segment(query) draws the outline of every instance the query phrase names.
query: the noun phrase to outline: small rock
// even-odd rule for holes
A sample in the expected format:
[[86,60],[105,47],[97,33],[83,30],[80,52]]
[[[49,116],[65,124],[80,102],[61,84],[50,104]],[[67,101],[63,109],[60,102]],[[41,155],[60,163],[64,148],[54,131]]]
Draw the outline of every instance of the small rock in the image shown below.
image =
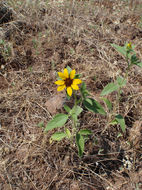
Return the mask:
[[61,94],[57,95],[52,96],[54,97],[49,98],[45,104],[45,105],[50,113],[53,114],[55,114],[59,108],[60,109],[61,109],[65,100],[65,94]]

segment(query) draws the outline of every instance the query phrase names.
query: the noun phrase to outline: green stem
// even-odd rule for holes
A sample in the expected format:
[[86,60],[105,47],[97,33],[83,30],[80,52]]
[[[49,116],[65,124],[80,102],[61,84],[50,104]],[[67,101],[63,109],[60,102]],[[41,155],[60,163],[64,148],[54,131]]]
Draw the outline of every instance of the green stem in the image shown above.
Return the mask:
[[[128,74],[130,70],[131,64],[129,63],[128,52],[126,55],[126,61],[128,65],[127,69],[126,70],[125,76],[124,77],[122,83],[122,85],[124,81],[127,80]],[[119,87],[118,92],[117,90],[117,94],[116,107],[117,110],[117,106],[118,108],[119,109],[119,104],[121,95],[121,91],[122,87]],[[116,110],[115,111],[116,113]],[[119,110],[118,110],[118,111],[119,111]]]
[[[77,126],[76,120],[72,117],[71,116],[73,130],[72,131],[72,136],[71,141],[73,145],[73,139],[76,132]],[[73,90],[74,102],[75,110],[77,106],[78,101],[77,103],[77,98],[75,93]]]
[[129,67],[129,61],[128,54],[129,54],[127,50],[126,55],[126,61]]
[[73,90],[74,101],[74,105],[77,106],[77,98],[75,92]]
[[[120,86],[117,92],[117,97],[116,104],[115,108],[116,107],[115,113],[117,109],[118,113],[119,111],[119,104],[121,95],[120,97],[121,89],[121,88]],[[116,113],[115,114],[116,116]]]
[[[75,109],[76,111],[77,103],[77,98],[75,92],[73,91],[74,99],[74,103]],[[76,128],[76,122],[74,118],[73,119],[73,128],[77,129]]]
[[[129,64],[126,71],[124,78],[124,80],[127,79],[129,71],[130,71],[131,64]],[[124,82],[124,81],[123,80],[123,82]]]
[[82,96],[77,102],[77,104],[81,103],[82,101]]

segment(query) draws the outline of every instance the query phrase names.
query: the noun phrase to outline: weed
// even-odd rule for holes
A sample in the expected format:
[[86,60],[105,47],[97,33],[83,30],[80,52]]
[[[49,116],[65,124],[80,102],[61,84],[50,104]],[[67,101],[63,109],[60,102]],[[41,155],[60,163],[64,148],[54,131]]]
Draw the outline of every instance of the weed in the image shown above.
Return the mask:
[[[124,77],[118,76],[115,82],[106,85],[101,93],[101,96],[106,96],[114,91],[118,92],[117,93],[116,101],[114,107],[108,98],[102,98],[106,106],[107,111],[103,108],[101,104],[92,98],[88,98],[89,92],[87,91],[85,83],[80,80],[80,75],[74,74],[77,72],[69,67],[65,68],[63,73],[58,71],[59,80],[54,83],[58,85],[57,91],[61,91],[67,88],[67,96],[69,100],[73,93],[74,101],[74,105],[71,109],[68,105],[64,105],[64,108],[67,114],[58,114],[49,122],[45,128],[45,132],[57,128],[62,127],[68,120],[70,118],[72,122],[72,129],[70,130],[65,126],[64,131],[56,132],[52,135],[50,139],[50,144],[53,141],[59,141],[65,138],[69,139],[73,145],[75,141],[78,148],[79,157],[83,156],[85,142],[88,138],[88,134],[89,135],[93,134],[90,130],[86,129],[80,129],[80,123],[78,117],[83,112],[84,107],[89,110],[93,112],[108,116],[108,124],[105,126],[107,127],[110,125],[120,125],[122,132],[125,133],[126,129],[125,121],[123,116],[119,112],[119,104],[121,96],[122,88],[126,85],[128,74],[132,66],[135,65],[142,67],[142,62],[140,62],[136,55],[134,51],[134,47],[131,43],[127,43],[124,47],[119,46],[115,44],[111,44],[115,49],[125,57],[127,63],[127,67],[126,72]],[[80,98],[78,100],[77,97],[76,90],[79,90],[78,85],[82,83],[80,90]],[[123,134],[118,134],[117,138],[121,136]],[[100,149],[99,154],[104,150]],[[81,108],[82,103],[85,106]]]
[[120,115],[119,110],[119,103],[121,98],[122,88],[124,88],[125,87],[127,82],[127,78],[132,66],[135,65],[142,67],[142,62],[138,59],[134,50],[134,46],[130,43],[126,43],[124,47],[119,46],[115,44],[112,44],[112,48],[113,46],[118,52],[124,56],[127,64],[127,69],[126,69],[124,77],[120,76],[117,76],[116,81],[112,83],[107,84],[104,88],[101,94],[101,96],[106,96],[111,93],[115,91],[117,92],[116,101],[114,106],[112,106],[112,103],[106,98],[102,98],[106,105],[108,112],[108,125],[114,125],[119,124],[122,130],[122,132],[125,132],[126,128],[125,121],[122,115]]
[[[69,100],[72,95],[73,95],[74,99],[74,105],[71,109],[68,105],[64,105],[64,108],[67,113],[68,114],[57,114],[47,125],[44,132],[48,132],[50,130],[61,127],[66,123],[69,118],[71,119],[72,123],[72,129],[70,130],[66,127],[65,126],[64,131],[54,133],[51,137],[50,139],[50,143],[52,143],[52,141],[59,141],[65,138],[69,139],[74,146],[74,141],[75,141],[78,148],[78,153],[80,157],[83,155],[85,142],[88,138],[88,135],[91,135],[92,133],[90,130],[86,129],[80,129],[80,125],[78,117],[83,112],[83,108],[81,106],[82,104],[89,110],[93,112],[98,113],[105,115],[106,113],[101,105],[95,100],[91,98],[88,98],[89,94],[86,88],[86,87],[85,83],[80,80],[80,75],[75,74],[75,70],[73,70],[68,66],[69,67],[65,68],[63,73],[59,72],[58,71],[59,78],[60,79],[54,83],[58,85],[58,86],[57,90],[60,91],[66,88],[67,90],[67,96]],[[82,85],[80,89],[80,98],[78,100],[77,97],[76,90],[79,90],[79,89],[78,85],[81,84],[82,82]]]

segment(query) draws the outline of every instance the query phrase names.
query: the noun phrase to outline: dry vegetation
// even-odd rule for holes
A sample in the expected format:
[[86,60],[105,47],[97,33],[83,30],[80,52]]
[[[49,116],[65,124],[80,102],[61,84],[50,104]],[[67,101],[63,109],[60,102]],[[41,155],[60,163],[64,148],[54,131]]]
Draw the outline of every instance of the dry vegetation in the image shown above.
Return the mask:
[[[119,138],[120,127],[110,127],[102,133],[107,122],[106,118],[88,111],[83,112],[80,119],[81,123],[81,127],[92,130],[93,134],[86,144],[84,156],[80,159],[78,156],[76,147],[70,146],[69,142],[65,140],[61,142],[50,144],[49,141],[52,132],[45,134],[42,128],[37,127],[37,124],[42,121],[46,124],[54,115],[62,110],[62,104],[67,101],[64,96],[60,96],[56,91],[56,86],[54,83],[57,71],[60,71],[68,65],[73,69],[82,74],[82,80],[86,82],[88,88],[94,98],[101,102],[100,98],[100,93],[105,85],[109,82],[114,80],[118,74],[123,75],[126,67],[124,59],[111,47],[111,43],[122,45],[129,41],[136,45],[135,49],[138,56],[142,61],[142,5],[141,1],[117,0],[100,0],[77,1],[73,2],[68,0],[59,1],[45,0],[7,0],[8,6],[12,8],[12,18],[6,21],[0,22],[0,38],[4,40],[4,44],[0,44],[0,156],[0,190],[113,190],[140,190],[142,187],[142,167],[141,162],[142,158],[141,154],[142,140],[141,134],[142,118],[142,69],[134,66],[129,76],[129,80],[126,87],[123,92],[123,96],[121,100],[120,111],[125,118],[127,127],[127,133]],[[111,94],[109,98],[114,102],[115,94]],[[69,127],[70,122],[66,123]]]

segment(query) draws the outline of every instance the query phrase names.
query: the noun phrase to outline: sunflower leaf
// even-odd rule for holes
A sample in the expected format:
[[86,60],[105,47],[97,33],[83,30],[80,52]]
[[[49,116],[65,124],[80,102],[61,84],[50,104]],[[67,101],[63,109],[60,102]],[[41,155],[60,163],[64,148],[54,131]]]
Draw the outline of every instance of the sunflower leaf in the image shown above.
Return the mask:
[[82,135],[91,135],[92,133],[90,130],[86,129],[81,129],[78,133]]
[[54,140],[59,141],[66,137],[68,135],[66,133],[62,132],[57,132],[53,134],[50,138],[50,142],[52,142]]
[[68,138],[71,138],[71,133],[69,129],[67,128],[66,127],[65,131]]
[[120,76],[117,77],[117,82],[119,86],[120,87],[121,87],[125,86],[127,81],[125,81],[127,80]]
[[64,114],[58,114],[50,121],[49,122],[46,126],[45,130],[44,131],[46,132],[55,128],[62,127],[66,122],[68,118],[68,115]]
[[89,93],[87,89],[86,88],[86,84],[83,82],[81,86],[80,91],[84,99],[88,98],[86,97],[89,96]]
[[78,151],[79,157],[82,157],[84,150],[84,139],[82,135],[78,133],[76,135],[76,144],[78,148]]
[[123,132],[125,132],[126,128],[125,121],[123,117],[119,114],[115,116],[116,121],[120,124],[120,126]]
[[136,64],[138,66],[142,68],[142,62],[140,62]]
[[106,98],[102,98],[106,105],[109,111],[110,110],[111,112],[112,108],[112,103]]
[[75,79],[80,79],[81,75],[82,74],[75,74],[74,80]]
[[70,107],[65,104],[64,103],[64,108],[67,113],[70,113],[71,109]]
[[113,92],[113,91],[117,91],[119,87],[117,84],[113,83],[108,83],[110,84],[107,84],[104,88],[101,93],[101,96],[107,95]]
[[115,119],[114,119],[108,124],[115,126],[113,125],[117,125],[118,123],[119,122]]
[[80,106],[74,106],[70,112],[70,115],[73,115],[74,114],[78,116],[83,110]]
[[140,61],[134,53],[131,57],[131,64],[138,65],[136,66],[142,67],[142,62],[140,62]]
[[70,112],[71,113],[69,113],[75,122],[79,121],[78,120],[78,115],[84,110],[79,106],[74,106]]
[[117,50],[117,52],[118,52],[125,56],[126,58],[126,47],[122,47],[115,44],[111,44],[111,46]]
[[88,98],[84,100],[83,103],[86,108],[91,111],[95,113],[100,113],[98,114],[106,115],[106,113],[100,103],[95,100],[91,98]]

